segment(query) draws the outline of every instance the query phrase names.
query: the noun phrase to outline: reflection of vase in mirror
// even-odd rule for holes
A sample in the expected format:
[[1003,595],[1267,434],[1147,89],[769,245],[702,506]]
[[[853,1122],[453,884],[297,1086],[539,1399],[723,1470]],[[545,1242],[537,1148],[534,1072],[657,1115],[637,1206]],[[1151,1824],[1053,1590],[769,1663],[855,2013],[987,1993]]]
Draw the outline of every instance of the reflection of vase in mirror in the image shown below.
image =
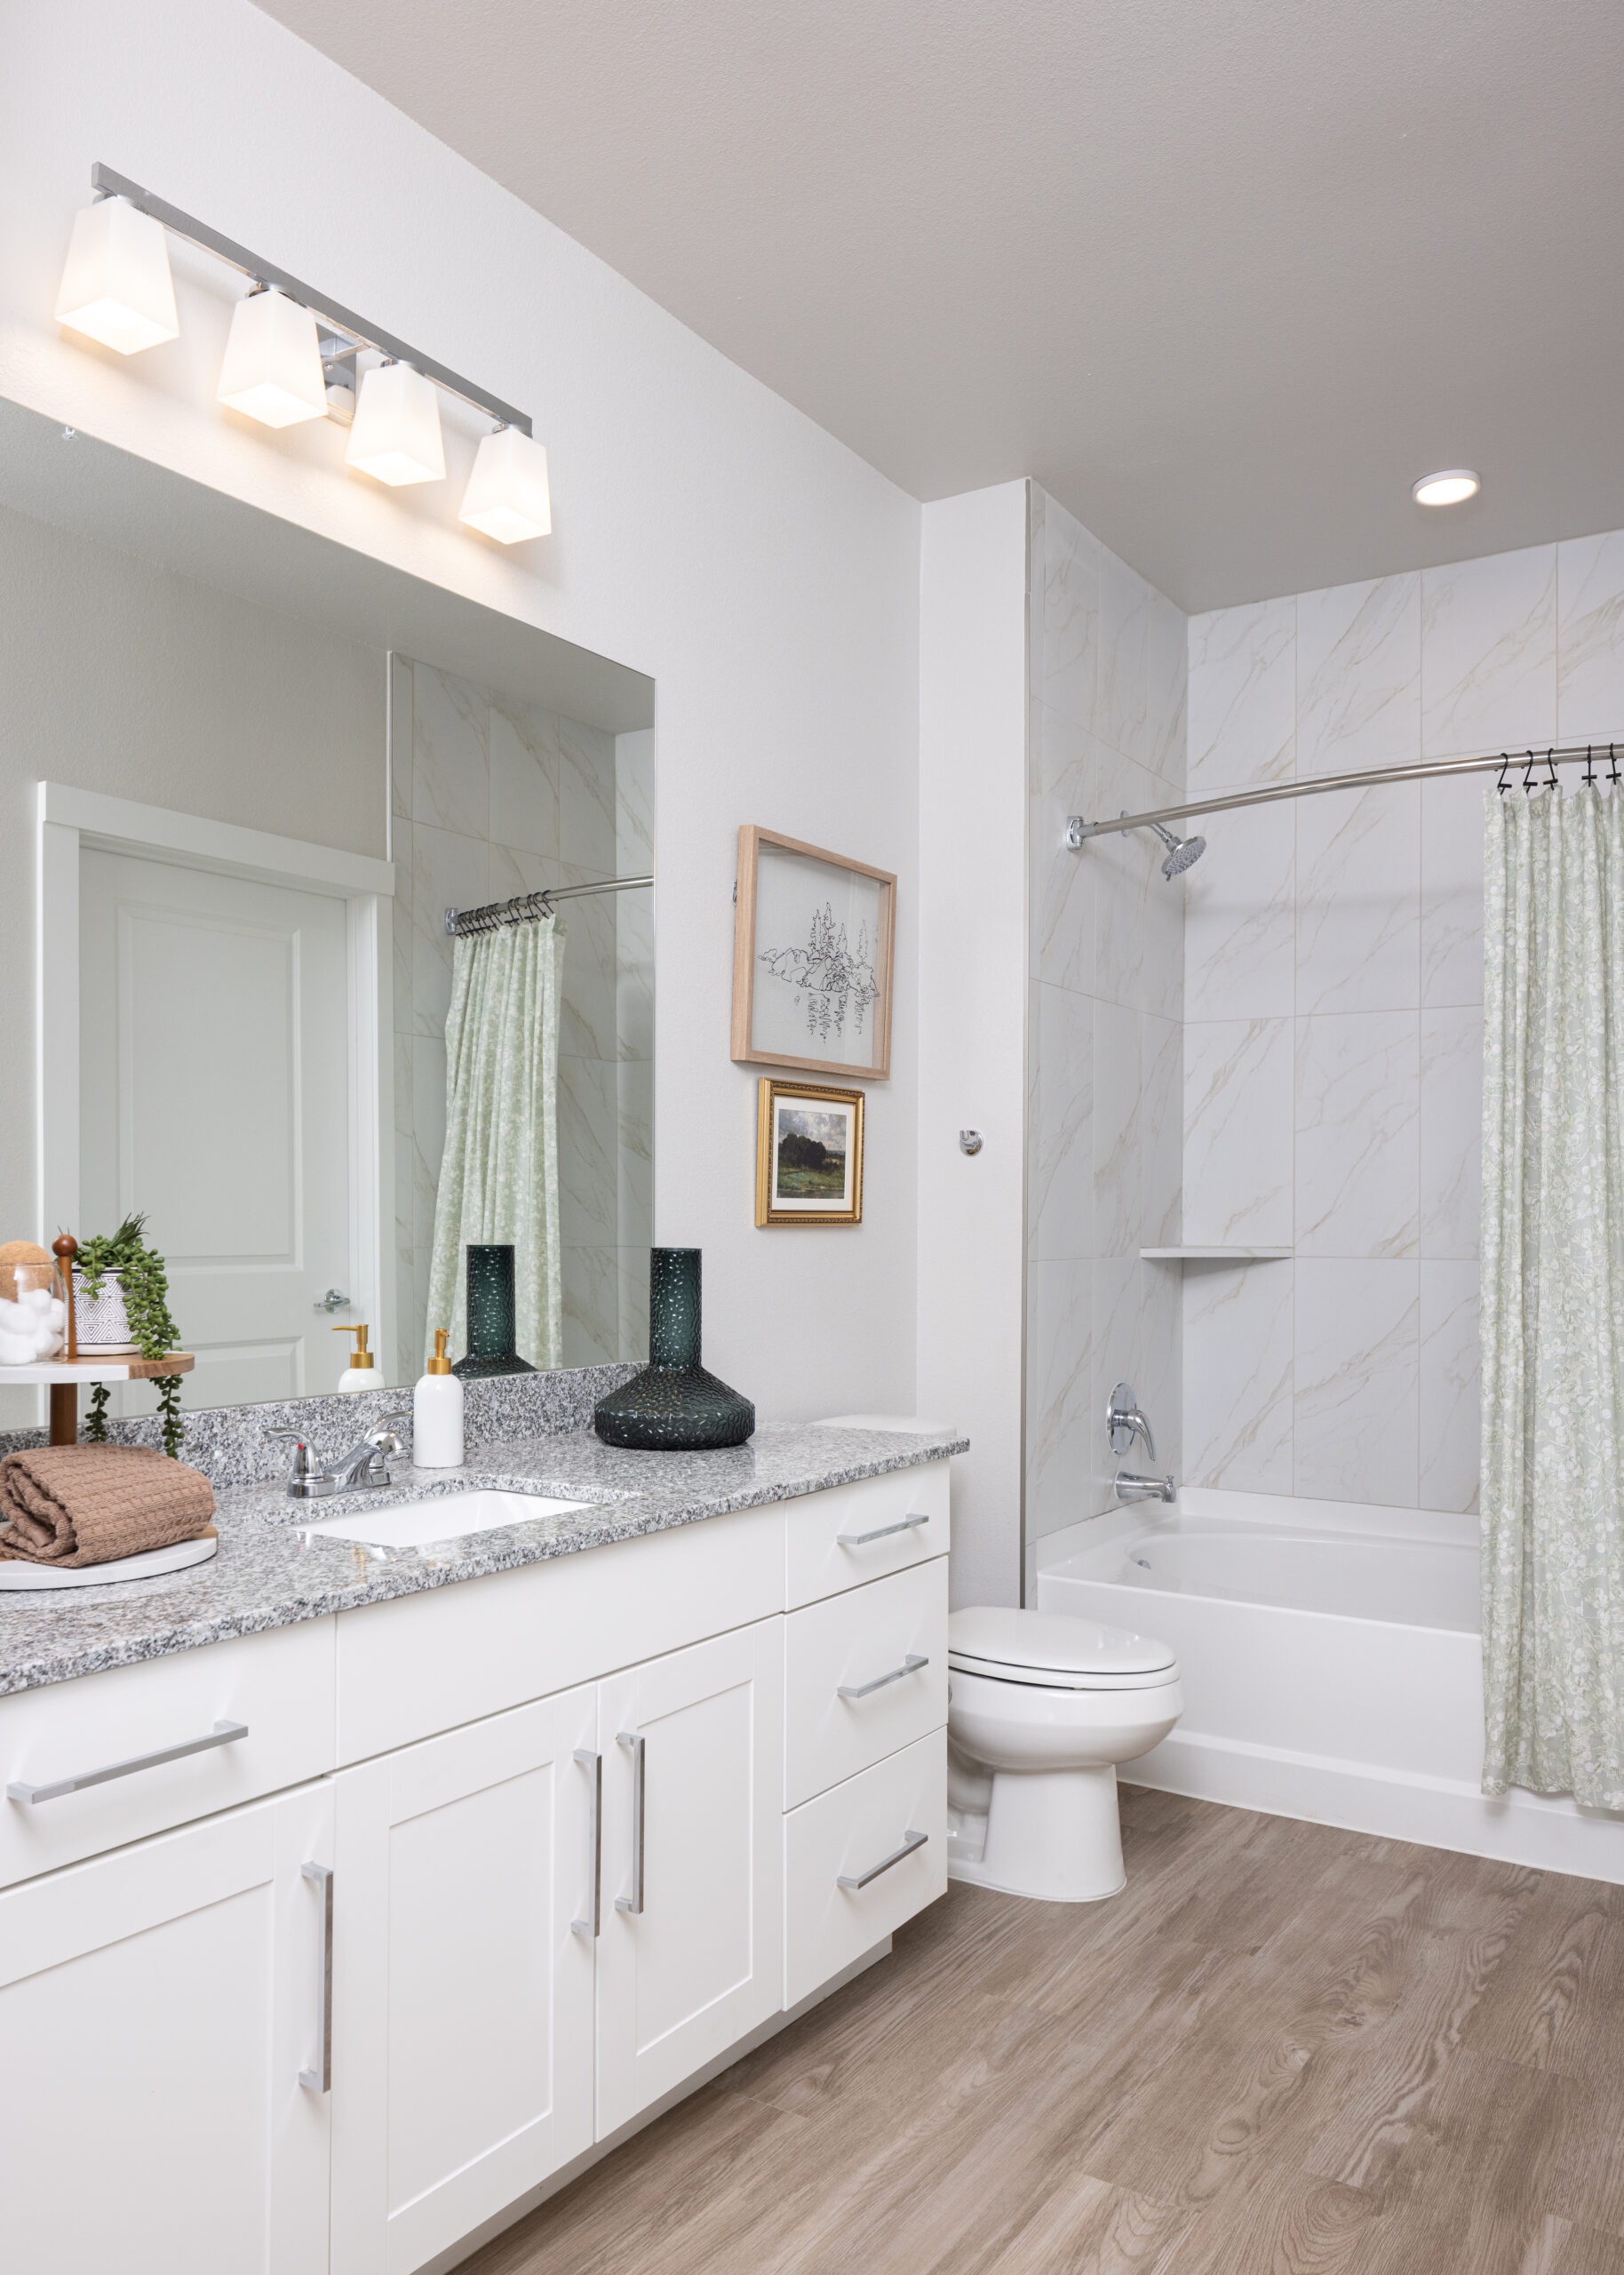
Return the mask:
[[537,1371],[516,1350],[515,1250],[513,1243],[468,1243],[466,1249],[468,1351],[453,1367],[452,1372],[465,1380]]
[[593,1415],[596,1432],[609,1445],[638,1450],[702,1450],[739,1446],[754,1433],[754,1405],[702,1367],[701,1252],[698,1249],[655,1249],[650,1252],[649,1365],[598,1403]]

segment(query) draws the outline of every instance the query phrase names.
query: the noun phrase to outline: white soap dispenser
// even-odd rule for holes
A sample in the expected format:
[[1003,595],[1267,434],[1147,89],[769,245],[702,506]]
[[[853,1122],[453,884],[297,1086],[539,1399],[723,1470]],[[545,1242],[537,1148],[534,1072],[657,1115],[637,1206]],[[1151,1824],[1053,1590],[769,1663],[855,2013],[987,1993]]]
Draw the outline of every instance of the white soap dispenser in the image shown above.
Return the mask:
[[337,1387],[340,1393],[352,1393],[385,1388],[383,1375],[368,1346],[369,1329],[364,1323],[351,1327],[334,1327],[332,1332],[354,1335],[356,1341],[355,1350],[350,1356],[350,1363],[341,1375]]
[[452,1371],[447,1351],[449,1329],[434,1329],[435,1353],[426,1362],[426,1370],[415,1386],[413,1404],[413,1466],[420,1468],[459,1467],[464,1462],[464,1390],[462,1382]]

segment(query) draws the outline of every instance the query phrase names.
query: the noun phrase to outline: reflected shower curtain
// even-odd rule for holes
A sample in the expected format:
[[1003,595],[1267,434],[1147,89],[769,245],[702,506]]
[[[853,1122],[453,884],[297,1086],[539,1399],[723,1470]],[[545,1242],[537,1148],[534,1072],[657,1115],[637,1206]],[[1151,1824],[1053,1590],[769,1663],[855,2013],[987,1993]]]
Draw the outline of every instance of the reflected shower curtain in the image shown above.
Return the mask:
[[428,1298],[426,1351],[432,1351],[434,1327],[450,1325],[454,1353],[466,1349],[465,1243],[511,1241],[514,1245],[518,1353],[540,1369],[561,1361],[561,1295],[557,1141],[557,1069],[563,927],[548,915],[456,939],[451,1002],[447,1018],[447,1130],[438,1186]]
[[1517,1785],[1624,1809],[1624,801],[1593,786],[1570,796],[1487,792],[1485,894],[1485,1074],[1483,1241],[1483,1632],[1485,1720],[1485,1792]]

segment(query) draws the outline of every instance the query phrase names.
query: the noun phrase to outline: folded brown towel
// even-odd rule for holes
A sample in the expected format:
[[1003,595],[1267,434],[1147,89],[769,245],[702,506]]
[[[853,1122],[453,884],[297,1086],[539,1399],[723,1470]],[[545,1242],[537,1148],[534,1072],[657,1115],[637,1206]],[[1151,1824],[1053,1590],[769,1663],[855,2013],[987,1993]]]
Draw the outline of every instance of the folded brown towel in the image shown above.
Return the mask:
[[198,1472],[148,1448],[89,1444],[36,1448],[0,1459],[0,1558],[63,1567],[93,1566],[212,1534],[215,1500],[209,1481]]

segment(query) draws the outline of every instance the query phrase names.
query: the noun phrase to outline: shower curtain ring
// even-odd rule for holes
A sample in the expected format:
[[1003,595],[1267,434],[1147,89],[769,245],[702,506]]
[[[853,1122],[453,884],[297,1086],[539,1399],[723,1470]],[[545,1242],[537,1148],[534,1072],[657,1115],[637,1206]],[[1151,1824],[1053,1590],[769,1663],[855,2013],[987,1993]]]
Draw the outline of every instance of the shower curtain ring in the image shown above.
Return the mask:
[[1608,778],[1611,783],[1616,784],[1621,779],[1616,756],[1616,746],[1610,742],[1609,750],[1610,773]]
[[1548,781],[1546,786],[1554,793],[1558,787],[1554,759],[1554,746],[1548,748]]
[[1531,794],[1533,787],[1532,773],[1535,761],[1531,748],[1527,753],[1525,770],[1522,786],[1524,794]]
[[1594,785],[1596,778],[1593,762],[1593,749],[1591,746],[1587,746],[1587,757],[1586,770],[1582,779],[1588,785]]
[[1510,762],[1508,754],[1502,753],[1501,765],[1496,786],[1498,794],[1503,797],[1508,788],[1507,772]]

